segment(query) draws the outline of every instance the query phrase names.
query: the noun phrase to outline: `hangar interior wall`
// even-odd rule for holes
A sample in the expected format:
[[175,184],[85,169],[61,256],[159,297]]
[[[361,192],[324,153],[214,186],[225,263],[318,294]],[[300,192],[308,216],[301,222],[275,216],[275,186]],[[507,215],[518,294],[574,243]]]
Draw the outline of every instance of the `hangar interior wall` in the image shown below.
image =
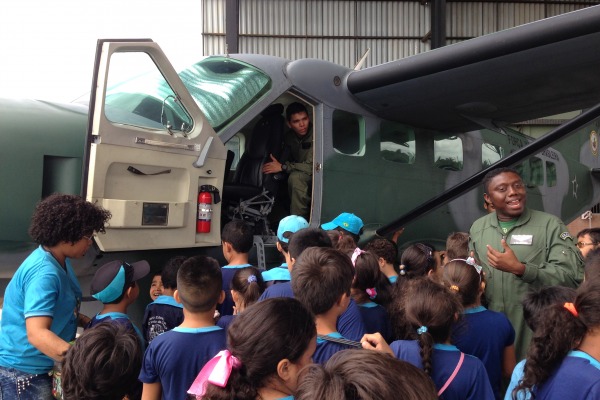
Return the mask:
[[[420,1],[313,0],[239,0],[239,52],[268,54],[293,60],[301,58],[320,58],[352,68],[368,48],[372,49],[364,66],[371,66],[416,54],[431,49],[428,34],[431,28],[431,10],[430,5]],[[600,2],[591,0],[571,1],[551,1],[547,0],[502,2],[491,1],[446,1],[446,37],[449,44],[594,5]],[[205,55],[226,53],[225,38],[226,0],[202,0],[203,36],[203,49]]]

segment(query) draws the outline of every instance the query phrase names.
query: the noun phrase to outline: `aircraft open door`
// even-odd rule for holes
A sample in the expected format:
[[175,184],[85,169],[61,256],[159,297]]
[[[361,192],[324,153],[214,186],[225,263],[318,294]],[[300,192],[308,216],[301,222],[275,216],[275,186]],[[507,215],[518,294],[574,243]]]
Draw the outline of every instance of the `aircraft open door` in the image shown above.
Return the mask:
[[91,95],[87,150],[88,168],[85,185],[87,201],[95,202],[113,213],[105,234],[97,234],[96,241],[102,251],[108,251],[183,248],[220,245],[220,194],[222,190],[226,156],[226,149],[188,92],[158,45],[150,40],[130,41],[108,41],[101,40],[98,44],[94,74],[94,91]]

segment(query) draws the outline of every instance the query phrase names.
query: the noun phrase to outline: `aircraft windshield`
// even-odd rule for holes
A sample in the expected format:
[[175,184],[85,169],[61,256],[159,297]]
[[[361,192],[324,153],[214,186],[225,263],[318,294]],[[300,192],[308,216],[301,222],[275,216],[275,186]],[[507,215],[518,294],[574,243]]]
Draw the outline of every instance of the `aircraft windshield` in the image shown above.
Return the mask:
[[271,88],[271,79],[261,71],[247,64],[224,57],[209,57],[180,72],[180,78],[212,126],[217,132],[235,118],[247,109]]

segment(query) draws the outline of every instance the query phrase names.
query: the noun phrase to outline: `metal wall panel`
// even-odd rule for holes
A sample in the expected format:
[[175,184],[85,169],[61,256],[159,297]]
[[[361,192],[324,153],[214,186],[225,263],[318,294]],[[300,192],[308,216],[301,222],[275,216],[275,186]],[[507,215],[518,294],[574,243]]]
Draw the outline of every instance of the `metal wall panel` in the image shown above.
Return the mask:
[[[430,49],[430,40],[421,41],[430,31],[430,7],[416,0],[392,1],[344,0],[240,0],[239,52],[267,54],[291,59],[308,58],[318,58],[353,67],[367,49],[372,49],[364,66],[370,66],[416,54]],[[586,0],[567,2],[537,0],[508,2],[494,1],[447,1],[447,40],[448,44],[583,8],[589,5],[598,4],[598,0]],[[225,14],[226,0],[201,0],[203,4],[203,32],[204,54],[225,54]]]

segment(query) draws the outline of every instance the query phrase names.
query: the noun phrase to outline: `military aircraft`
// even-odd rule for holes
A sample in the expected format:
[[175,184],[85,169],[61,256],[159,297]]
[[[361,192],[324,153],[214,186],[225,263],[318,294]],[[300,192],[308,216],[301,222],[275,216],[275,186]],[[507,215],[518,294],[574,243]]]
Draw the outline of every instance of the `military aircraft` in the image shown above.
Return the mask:
[[262,175],[260,167],[281,146],[278,138],[286,127],[282,111],[295,100],[308,106],[314,133],[311,225],[317,226],[344,211],[357,213],[365,223],[365,239],[377,232],[387,235],[400,226],[406,227],[401,242],[444,242],[449,232],[468,229],[473,220],[484,214],[480,175],[497,165],[517,165],[528,185],[529,206],[553,213],[568,222],[600,201],[598,146],[599,112],[594,108],[538,141],[509,128],[509,124],[562,112],[587,109],[600,103],[600,5],[529,24],[358,71],[317,59],[288,60],[263,55],[235,54],[207,57],[177,74],[156,43],[149,40],[99,40],[91,98],[66,105],[32,100],[0,99],[0,146],[2,157],[0,204],[0,278],[7,280],[33,247],[27,233],[30,215],[38,200],[53,192],[80,193],[113,213],[106,233],[95,237],[96,248],[78,267],[80,276],[91,275],[97,266],[111,259],[149,259],[157,270],[170,255],[205,253],[220,255],[220,225],[229,218],[244,218],[257,226],[257,261],[264,267],[276,262],[269,256],[278,219],[289,211],[284,178]]

